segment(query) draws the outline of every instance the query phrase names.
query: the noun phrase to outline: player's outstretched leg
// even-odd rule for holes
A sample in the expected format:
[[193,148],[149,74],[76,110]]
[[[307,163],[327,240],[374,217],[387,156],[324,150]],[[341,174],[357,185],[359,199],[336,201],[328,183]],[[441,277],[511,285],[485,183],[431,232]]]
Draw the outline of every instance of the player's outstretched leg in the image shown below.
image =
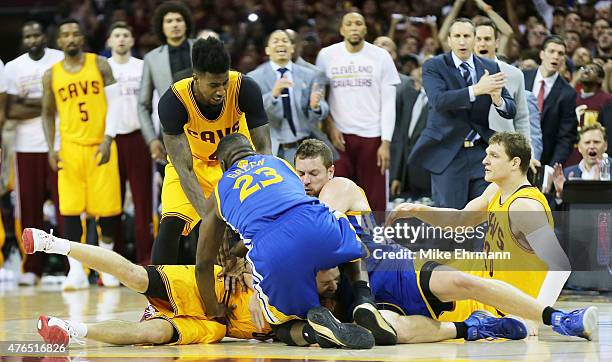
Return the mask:
[[358,325],[350,323],[342,323],[334,317],[330,311],[323,307],[317,307],[310,310],[307,315],[308,321],[310,325],[316,332],[316,339],[321,347],[342,347],[354,349],[369,349],[373,347],[375,343],[374,337],[370,331]]
[[587,308],[575,310],[570,312],[559,311],[553,312],[551,320],[553,331],[563,335],[583,337],[588,340],[592,340],[598,328],[598,309],[592,306]]
[[23,230],[22,241],[26,253],[31,254],[35,252],[40,251],[47,253],[67,255],[82,263],[87,265],[97,271],[111,274],[118,278],[120,282],[136,292],[143,293],[147,290],[149,280],[145,268],[132,263],[114,251],[91,245],[74,242],[54,236],[42,230],[31,228],[27,228]]
[[146,344],[165,344],[171,342],[175,330],[169,321],[160,318],[141,322],[131,322],[114,320],[97,323],[89,324],[60,319],[55,317],[43,315],[39,317],[37,328],[40,335],[46,343],[67,345],[70,343],[84,343],[83,339],[89,339],[101,342],[119,345]]

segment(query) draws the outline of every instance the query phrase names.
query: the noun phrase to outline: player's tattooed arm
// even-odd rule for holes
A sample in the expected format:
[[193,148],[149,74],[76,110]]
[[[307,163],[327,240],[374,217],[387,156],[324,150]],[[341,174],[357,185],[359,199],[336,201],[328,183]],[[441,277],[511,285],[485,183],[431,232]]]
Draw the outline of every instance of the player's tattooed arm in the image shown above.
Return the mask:
[[45,138],[48,146],[48,161],[52,170],[57,172],[58,166],[59,158],[55,150],[55,124],[56,104],[52,89],[52,72],[50,68],[44,73],[42,81],[43,83],[42,110],[41,116]]
[[97,56],[96,61],[98,68],[100,71],[102,75],[104,81],[104,85],[105,87],[113,84],[116,82],[112,72],[112,70],[105,57],[101,56]]
[[187,197],[190,202],[202,220],[206,217],[205,209],[205,201],[206,199],[193,169],[193,158],[186,134],[182,133],[178,135],[169,135],[163,132],[163,140],[167,150],[168,154],[173,165],[178,174],[181,186]]
[[270,130],[268,124],[265,124],[258,127],[249,130],[250,135],[253,143],[258,154],[272,154],[271,147]]
[[205,312],[208,317],[223,319],[231,312],[232,306],[226,306],[218,302],[215,291],[215,284],[214,265],[223,237],[225,230],[225,225],[217,214],[217,203],[215,197],[210,197],[205,203],[205,214],[200,225],[200,229],[196,254],[196,280],[200,296],[205,307]]

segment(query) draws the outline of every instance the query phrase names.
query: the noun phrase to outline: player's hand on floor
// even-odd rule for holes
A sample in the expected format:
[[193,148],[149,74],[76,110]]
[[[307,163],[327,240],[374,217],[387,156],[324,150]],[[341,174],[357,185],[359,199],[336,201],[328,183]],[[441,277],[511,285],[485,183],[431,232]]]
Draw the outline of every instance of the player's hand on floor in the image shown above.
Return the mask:
[[249,299],[249,310],[252,321],[259,332],[262,332],[265,326],[265,320],[261,306],[257,297],[257,293],[253,293],[253,294]]

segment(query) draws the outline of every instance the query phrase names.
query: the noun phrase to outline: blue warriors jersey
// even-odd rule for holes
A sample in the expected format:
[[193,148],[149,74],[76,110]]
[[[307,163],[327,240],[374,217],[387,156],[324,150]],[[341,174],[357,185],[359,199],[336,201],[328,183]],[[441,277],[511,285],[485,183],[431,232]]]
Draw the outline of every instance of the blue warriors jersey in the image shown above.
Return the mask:
[[223,174],[215,189],[219,213],[226,222],[236,231],[240,234],[248,248],[251,240],[257,232],[263,229],[288,210],[300,205],[318,203],[317,199],[306,195],[303,184],[293,169],[285,160],[269,155],[254,155],[238,161],[227,170]]

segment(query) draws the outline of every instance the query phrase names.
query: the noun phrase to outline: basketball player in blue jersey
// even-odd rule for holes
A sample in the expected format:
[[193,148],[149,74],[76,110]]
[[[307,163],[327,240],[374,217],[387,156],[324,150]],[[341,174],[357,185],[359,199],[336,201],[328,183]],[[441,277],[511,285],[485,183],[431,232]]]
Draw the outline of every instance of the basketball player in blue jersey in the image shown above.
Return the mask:
[[[361,269],[362,246],[354,230],[344,215],[334,213],[315,198],[307,196],[300,180],[294,170],[286,161],[272,156],[256,154],[247,138],[239,133],[223,137],[217,148],[217,155],[224,173],[207,204],[206,218],[201,224],[196,259],[196,280],[208,317],[224,318],[230,311],[215,298],[213,268],[227,224],[239,234],[248,250],[246,257],[252,266],[253,284],[265,317],[281,341],[291,345],[305,345],[316,343],[324,347],[370,348],[375,344],[395,344],[397,335],[377,311],[367,281],[367,273]],[[357,324],[341,324],[327,309],[320,306],[316,283],[316,272],[340,266],[351,283],[357,302],[353,313]]]
[[[583,320],[577,317],[578,311],[567,313],[546,306],[509,284],[496,280],[482,278],[455,270],[434,262],[427,262],[417,271],[412,259],[375,258],[378,254],[399,252],[405,248],[391,241],[375,243],[370,233],[375,224],[368,202],[363,191],[350,179],[333,177],[334,170],[331,151],[323,142],[316,140],[305,140],[297,149],[295,159],[296,169],[308,195],[314,196],[334,210],[345,213],[364,244],[368,247],[370,256],[366,259],[371,288],[377,303],[385,310],[381,311],[384,317],[398,333],[398,343],[414,343],[435,342],[447,339],[460,338],[471,340],[493,337],[515,339],[521,339],[527,337],[527,327],[520,319],[512,317],[495,318],[491,312],[499,310],[553,326],[553,330],[561,334],[570,335],[591,339],[597,327],[597,320]],[[334,297],[338,284],[338,271],[332,270],[319,272],[317,277],[320,294]],[[455,308],[456,303],[470,303],[474,312],[463,322],[450,321],[443,315]]]

